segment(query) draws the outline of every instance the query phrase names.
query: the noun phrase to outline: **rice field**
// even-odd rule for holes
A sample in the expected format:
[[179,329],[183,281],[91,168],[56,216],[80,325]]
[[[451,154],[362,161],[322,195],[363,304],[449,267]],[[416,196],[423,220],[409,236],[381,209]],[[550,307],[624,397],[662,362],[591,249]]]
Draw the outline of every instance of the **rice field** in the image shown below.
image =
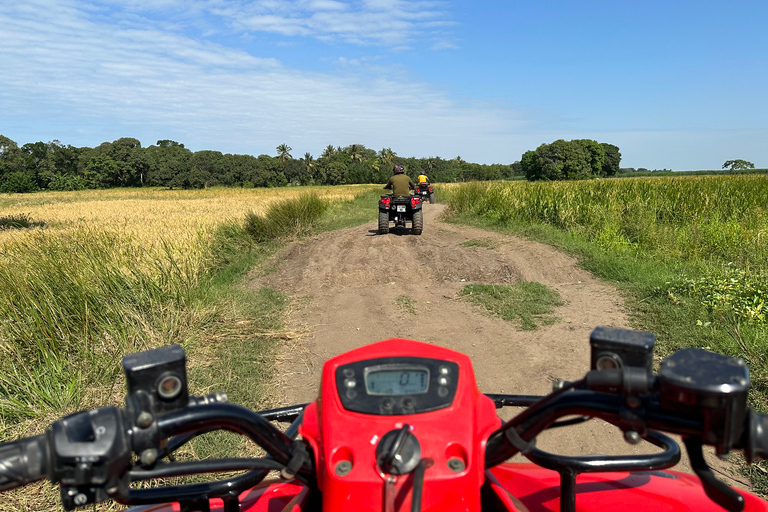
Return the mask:
[[758,265],[765,268],[768,263],[768,208],[768,176],[759,175],[731,176],[632,178],[570,182],[537,182],[475,183],[446,189],[449,205],[456,213],[475,215],[499,224],[540,222],[582,235],[607,249],[641,251],[659,258],[707,259],[725,261],[744,266]]
[[351,199],[368,189],[356,186],[264,189],[213,189],[193,191],[172,191],[160,189],[118,189],[95,191],[0,194],[0,218],[27,218],[34,222],[31,229],[0,229],[0,439],[8,428],[18,429],[19,421],[56,416],[94,404],[113,403],[123,391],[113,385],[120,372],[120,358],[126,353],[167,343],[185,343],[213,314],[190,306],[195,288],[213,263],[212,247],[218,227],[232,223],[243,224],[248,215],[265,213],[273,204],[309,193],[330,201]]
[[750,367],[753,387],[752,403],[762,411],[768,410],[768,248],[768,175],[719,175],[715,176],[650,177],[593,180],[574,182],[513,182],[473,183],[443,188],[442,197],[458,216],[486,225],[505,227],[543,237],[579,254],[588,269],[619,284],[627,293],[635,325],[656,334],[659,340],[656,351],[662,356],[683,347],[694,346],[746,359]]

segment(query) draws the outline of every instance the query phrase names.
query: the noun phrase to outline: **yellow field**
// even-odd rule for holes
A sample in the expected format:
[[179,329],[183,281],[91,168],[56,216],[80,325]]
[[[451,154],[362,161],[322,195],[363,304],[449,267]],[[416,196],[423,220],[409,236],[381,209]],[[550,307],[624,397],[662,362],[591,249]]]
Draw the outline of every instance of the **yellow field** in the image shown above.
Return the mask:
[[[154,247],[161,238],[181,250],[193,247],[219,223],[231,220],[242,221],[248,212],[263,213],[273,202],[311,192],[328,199],[350,199],[360,192],[361,186],[350,185],[337,187],[265,188],[244,189],[218,188],[203,190],[127,189],[94,190],[70,192],[46,192],[31,194],[0,194],[0,216],[27,214],[32,220],[45,222],[47,229],[64,230],[85,226],[118,232],[135,240],[144,241],[146,248]],[[14,240],[30,236],[27,230],[0,230],[0,247],[8,240]]]

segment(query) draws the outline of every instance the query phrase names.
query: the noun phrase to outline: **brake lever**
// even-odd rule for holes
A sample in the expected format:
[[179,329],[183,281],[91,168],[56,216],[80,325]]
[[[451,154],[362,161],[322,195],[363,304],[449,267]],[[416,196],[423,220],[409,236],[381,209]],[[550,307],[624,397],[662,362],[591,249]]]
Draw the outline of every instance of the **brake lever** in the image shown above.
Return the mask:
[[730,512],[741,512],[745,506],[744,497],[723,482],[717,479],[711,469],[707,464],[703,455],[703,445],[700,437],[684,437],[683,440],[688,453],[692,469],[701,481],[702,485],[707,496],[713,501]]

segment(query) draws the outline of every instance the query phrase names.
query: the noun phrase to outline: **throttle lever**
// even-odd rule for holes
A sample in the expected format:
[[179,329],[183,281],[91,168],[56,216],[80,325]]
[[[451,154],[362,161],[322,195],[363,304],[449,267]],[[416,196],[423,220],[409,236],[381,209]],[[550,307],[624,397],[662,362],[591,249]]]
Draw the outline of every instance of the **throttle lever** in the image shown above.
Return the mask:
[[745,506],[744,497],[731,488],[723,482],[717,479],[711,469],[707,464],[703,456],[702,441],[700,437],[685,437],[683,440],[687,450],[692,468],[701,481],[706,495],[713,501],[730,512],[741,512]]

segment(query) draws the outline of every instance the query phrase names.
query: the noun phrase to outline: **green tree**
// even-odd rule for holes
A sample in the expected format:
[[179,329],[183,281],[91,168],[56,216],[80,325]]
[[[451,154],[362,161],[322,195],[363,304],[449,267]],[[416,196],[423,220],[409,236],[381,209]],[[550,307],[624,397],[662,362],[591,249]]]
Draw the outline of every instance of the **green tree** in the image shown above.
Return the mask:
[[379,151],[378,155],[383,164],[387,167],[392,168],[393,166],[394,159],[397,155],[391,148],[387,147],[388,148],[383,148]]
[[293,149],[286,144],[279,144],[276,148],[278,155],[278,160],[282,163],[289,159],[292,159],[290,152]]
[[601,143],[605,156],[604,162],[602,166],[601,175],[605,177],[608,176],[614,176],[618,173],[620,168],[621,154],[618,147],[614,145],[606,143]]
[[570,180],[596,177],[601,175],[605,158],[605,151],[601,145],[594,140],[582,139],[567,141],[560,139],[548,144],[541,144],[533,154],[526,152],[521,161],[521,167],[528,180]]
[[5,136],[0,135],[0,179],[4,174],[12,172],[22,171],[24,167],[24,164],[21,151],[16,142]]
[[333,145],[328,145],[323,151],[322,155],[321,153],[321,158],[328,158],[332,157],[335,153],[336,151]]
[[332,161],[321,167],[322,179],[324,184],[331,185],[336,185],[345,184],[347,180],[347,168],[342,162],[336,161]]
[[736,170],[754,169],[754,164],[745,160],[741,159],[737,159],[733,160],[729,160],[725,162],[722,166],[723,169]]
[[190,163],[190,170],[186,178],[183,188],[190,188],[199,189],[220,184],[221,178],[226,172],[225,162],[223,154],[219,151],[203,150],[194,153]]
[[119,171],[119,165],[111,157],[104,153],[92,152],[88,158],[83,172],[83,176],[88,188],[107,188],[111,186],[115,183],[115,178]]
[[5,193],[26,193],[38,190],[37,184],[31,175],[23,171],[14,171],[5,175],[0,181],[0,192]]
[[360,144],[352,144],[344,148],[344,152],[349,155],[350,159],[354,162],[361,163],[365,157],[364,151],[366,149],[364,145]]
[[312,155],[307,151],[304,156],[303,161],[305,177],[305,183],[314,183],[314,172],[316,164]]
[[170,186],[176,176],[184,175],[190,171],[191,167],[192,151],[184,147],[184,144],[169,140],[158,140],[156,145],[150,146],[146,149],[146,153],[150,166],[145,183],[147,186]]

